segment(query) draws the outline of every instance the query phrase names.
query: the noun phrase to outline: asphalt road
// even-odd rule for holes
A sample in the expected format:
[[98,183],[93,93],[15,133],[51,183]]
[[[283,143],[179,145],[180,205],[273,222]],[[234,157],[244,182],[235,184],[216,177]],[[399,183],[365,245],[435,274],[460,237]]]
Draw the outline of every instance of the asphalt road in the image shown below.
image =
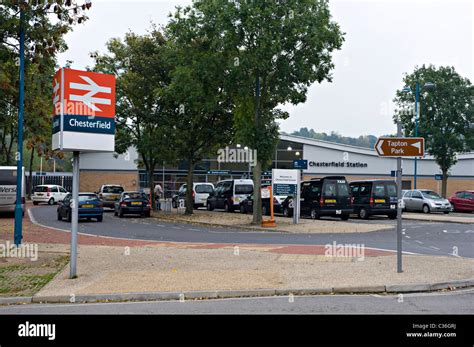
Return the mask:
[[339,295],[267,297],[259,298],[221,299],[184,301],[164,301],[113,303],[83,304],[39,304],[20,306],[8,306],[0,307],[0,314],[126,314],[474,314],[474,289],[448,293],[428,293],[397,295]]
[[[393,229],[377,231],[368,233],[330,234],[294,234],[282,232],[268,232],[248,231],[223,227],[219,228],[183,223],[175,223],[137,217],[122,218],[114,217],[113,212],[105,212],[103,223],[82,221],[79,224],[79,231],[87,234],[133,239],[180,242],[224,243],[235,244],[290,244],[307,245],[316,244],[320,245],[336,243],[347,244],[363,244],[368,247],[392,250],[396,250],[396,238],[395,221],[384,218],[363,221],[356,219],[351,219],[351,223],[365,223],[388,224],[393,225]],[[442,255],[469,257],[474,257],[474,224],[440,223],[404,220],[403,225],[403,251],[421,254]],[[56,206],[40,206],[30,210],[35,221],[40,224],[66,231],[70,231],[70,224],[64,221],[56,221]]]

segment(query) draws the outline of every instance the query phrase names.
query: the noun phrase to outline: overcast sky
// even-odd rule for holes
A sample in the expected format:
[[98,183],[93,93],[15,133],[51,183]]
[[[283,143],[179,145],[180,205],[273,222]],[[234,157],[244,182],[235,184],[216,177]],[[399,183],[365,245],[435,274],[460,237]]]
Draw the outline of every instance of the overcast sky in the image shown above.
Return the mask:
[[[454,66],[457,72],[474,82],[474,0],[330,0],[330,7],[334,19],[346,34],[342,49],[334,54],[333,83],[314,84],[309,90],[307,101],[296,106],[286,104],[283,108],[290,112],[290,118],[280,123],[282,131],[291,132],[302,127],[312,128],[318,132],[335,131],[345,136],[373,135],[377,136],[396,132],[391,116],[393,111],[392,101],[396,89],[402,87],[403,72],[412,72],[416,65],[429,64]],[[84,24],[76,26],[75,31],[65,36],[70,50],[60,55],[59,63],[63,66],[67,59],[73,61],[72,68],[82,69],[93,64],[88,52],[95,51],[104,52],[106,42],[113,37],[123,37],[128,30],[142,34],[150,27],[150,22],[166,24],[168,14],[177,5],[191,4],[191,0],[130,0],[126,1],[108,0],[93,0],[93,5],[88,14],[91,19]]]

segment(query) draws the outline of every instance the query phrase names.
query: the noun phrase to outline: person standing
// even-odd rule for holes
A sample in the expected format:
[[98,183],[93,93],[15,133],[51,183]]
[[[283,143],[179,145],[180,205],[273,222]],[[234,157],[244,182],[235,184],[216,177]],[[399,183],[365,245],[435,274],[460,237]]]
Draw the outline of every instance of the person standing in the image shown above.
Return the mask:
[[163,193],[163,190],[160,184],[156,184],[154,190],[156,205],[156,210],[161,210],[161,204],[160,199]]

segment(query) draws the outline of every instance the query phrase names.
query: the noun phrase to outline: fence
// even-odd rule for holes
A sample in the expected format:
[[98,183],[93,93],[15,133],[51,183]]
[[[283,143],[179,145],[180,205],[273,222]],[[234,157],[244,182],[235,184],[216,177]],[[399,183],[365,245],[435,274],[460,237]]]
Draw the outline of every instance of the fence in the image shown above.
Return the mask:
[[[33,171],[32,182],[32,190],[34,191],[35,187],[39,185],[51,184],[52,185],[59,185],[66,189],[67,191],[72,192],[72,173],[60,172],[55,173],[45,172],[41,174]],[[29,174],[30,173],[26,172],[26,189],[28,190],[30,179]]]

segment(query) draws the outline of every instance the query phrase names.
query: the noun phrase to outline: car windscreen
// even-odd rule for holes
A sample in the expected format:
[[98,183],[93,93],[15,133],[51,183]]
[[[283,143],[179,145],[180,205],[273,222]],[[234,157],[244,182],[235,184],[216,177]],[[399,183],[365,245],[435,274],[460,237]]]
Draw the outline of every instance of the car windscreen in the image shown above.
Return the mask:
[[397,195],[397,187],[396,185],[391,183],[387,183],[386,186],[386,188],[388,196],[392,197],[396,197]]
[[118,186],[108,186],[103,188],[103,193],[117,194],[121,194],[124,190],[122,187]]
[[339,182],[337,184],[338,188],[338,192],[339,196],[345,197],[349,196],[349,188],[347,183],[343,183]]
[[422,193],[426,198],[433,199],[442,199],[440,195],[433,191],[423,191]]
[[382,183],[375,183],[373,189],[373,195],[376,197],[385,197],[386,195],[385,189],[385,185]]
[[135,199],[133,200],[139,199],[146,200],[146,198],[144,194],[142,193],[136,192],[133,192],[129,193],[125,193],[124,195],[124,199]]
[[79,202],[92,201],[99,201],[98,197],[95,195],[79,195]]
[[209,185],[202,184],[200,185],[196,185],[195,190],[196,193],[211,193],[213,190],[213,186]]
[[253,186],[249,184],[236,184],[235,187],[235,194],[252,194],[253,192]]
[[0,185],[16,185],[16,170],[0,170]]
[[43,193],[44,192],[48,192],[50,191],[48,187],[44,186],[37,186],[36,188],[35,186],[34,192],[39,192]]

